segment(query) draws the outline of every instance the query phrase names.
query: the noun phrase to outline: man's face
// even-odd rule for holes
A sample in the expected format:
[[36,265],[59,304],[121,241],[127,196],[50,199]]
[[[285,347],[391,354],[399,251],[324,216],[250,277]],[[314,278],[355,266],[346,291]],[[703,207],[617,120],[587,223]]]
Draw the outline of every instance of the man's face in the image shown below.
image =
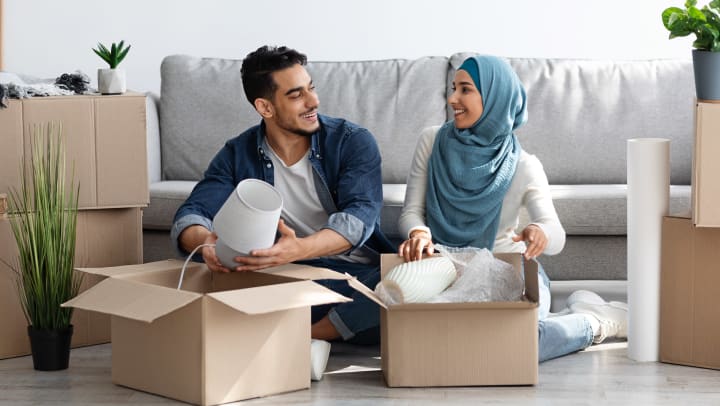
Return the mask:
[[319,102],[311,77],[302,65],[297,64],[290,67],[273,73],[272,77],[277,87],[271,102],[275,112],[274,119],[278,127],[289,132],[303,136],[309,136],[319,129],[319,123],[317,113]]

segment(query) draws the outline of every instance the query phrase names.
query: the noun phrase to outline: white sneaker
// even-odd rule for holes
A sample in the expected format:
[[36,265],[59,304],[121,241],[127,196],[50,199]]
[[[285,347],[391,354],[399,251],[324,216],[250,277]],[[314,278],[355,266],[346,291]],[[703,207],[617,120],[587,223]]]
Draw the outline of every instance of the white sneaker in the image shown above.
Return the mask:
[[599,334],[595,336],[593,342],[597,344],[610,337],[627,338],[627,317],[628,309],[626,303],[614,301],[607,302],[594,292],[586,291],[576,291],[568,297],[568,305],[573,313],[587,314],[593,316],[598,320],[600,325]]
[[327,365],[330,353],[331,345],[328,341],[313,339],[311,341],[311,350],[310,348],[311,356],[310,373],[312,381],[320,381],[322,378]]

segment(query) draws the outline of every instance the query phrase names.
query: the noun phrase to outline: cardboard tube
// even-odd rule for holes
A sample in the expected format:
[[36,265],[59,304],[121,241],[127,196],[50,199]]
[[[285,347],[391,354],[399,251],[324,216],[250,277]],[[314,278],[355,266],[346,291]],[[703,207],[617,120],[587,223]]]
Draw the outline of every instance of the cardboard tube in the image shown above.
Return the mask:
[[627,140],[627,260],[628,296],[628,358],[642,362],[659,361],[659,307],[661,239],[661,230],[662,218],[667,215],[669,203],[670,167],[670,143],[669,139],[651,138],[640,138]]

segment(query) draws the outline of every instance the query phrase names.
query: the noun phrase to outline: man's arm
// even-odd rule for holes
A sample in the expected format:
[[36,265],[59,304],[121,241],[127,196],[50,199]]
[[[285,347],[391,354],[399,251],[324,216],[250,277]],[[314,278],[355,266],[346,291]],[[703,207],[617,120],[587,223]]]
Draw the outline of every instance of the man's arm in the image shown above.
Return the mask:
[[250,251],[250,256],[236,257],[235,259],[240,265],[234,270],[241,271],[250,271],[307,259],[333,255],[345,252],[351,248],[351,244],[341,234],[329,229],[322,229],[304,238],[298,238],[294,230],[286,225],[282,219],[277,226],[281,238],[270,248]]

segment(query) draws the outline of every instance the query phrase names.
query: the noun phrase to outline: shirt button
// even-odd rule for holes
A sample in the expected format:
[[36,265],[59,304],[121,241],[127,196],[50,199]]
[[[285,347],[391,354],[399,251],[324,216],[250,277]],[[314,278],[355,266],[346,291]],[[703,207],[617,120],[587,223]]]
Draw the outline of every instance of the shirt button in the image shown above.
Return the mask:
[[267,165],[267,168],[271,168],[272,166],[269,162]]

